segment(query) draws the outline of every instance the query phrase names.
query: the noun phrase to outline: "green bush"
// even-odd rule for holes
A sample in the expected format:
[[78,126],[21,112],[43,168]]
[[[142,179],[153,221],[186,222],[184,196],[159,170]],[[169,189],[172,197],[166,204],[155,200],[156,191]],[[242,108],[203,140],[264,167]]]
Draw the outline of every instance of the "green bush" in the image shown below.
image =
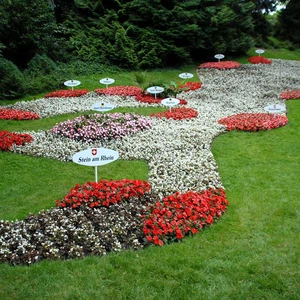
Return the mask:
[[46,55],[44,53],[43,55],[37,54],[32,59],[28,64],[28,66],[24,73],[26,75],[35,76],[33,77],[39,76],[48,75],[54,72],[57,66],[56,66],[55,62]]
[[3,58],[0,58],[0,79],[1,77],[0,84],[0,100],[11,99],[15,99],[24,95],[24,80],[23,75],[16,65],[10,61]]

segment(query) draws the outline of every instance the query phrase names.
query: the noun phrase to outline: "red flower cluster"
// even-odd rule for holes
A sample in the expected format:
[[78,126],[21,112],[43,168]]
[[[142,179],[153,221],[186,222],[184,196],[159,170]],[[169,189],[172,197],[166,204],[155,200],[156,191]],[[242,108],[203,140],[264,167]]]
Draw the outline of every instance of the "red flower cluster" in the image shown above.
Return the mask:
[[201,65],[197,68],[203,69],[204,68],[212,68],[221,70],[226,69],[236,69],[240,67],[242,65],[238,62],[232,61],[221,61],[219,62],[208,62],[200,64]]
[[[141,95],[136,95],[135,98],[138,101],[142,103],[155,104],[160,104],[161,102],[164,98],[158,97],[156,97],[156,98],[151,95],[147,95],[139,94]],[[179,105],[186,105],[187,103],[188,102],[184,99],[177,99],[180,100]]]
[[253,56],[249,58],[248,57],[248,61],[253,64],[272,64],[272,61],[268,59],[263,57],[264,56]]
[[148,182],[140,180],[134,180],[125,179],[121,180],[116,180],[112,181],[106,180],[102,180],[98,182],[87,182],[86,184],[82,185],[77,184],[69,193],[68,195],[64,196],[62,200],[56,200],[57,207],[70,207],[74,209],[78,207],[83,205],[91,207],[107,206],[128,200],[133,197],[141,197],[150,192],[151,188],[150,184]]
[[0,111],[0,119],[7,120],[31,120],[40,119],[40,116],[37,114],[33,112],[29,112],[20,110],[5,108],[1,108]]
[[219,124],[225,125],[228,131],[235,130],[250,131],[269,130],[283,126],[287,124],[288,120],[286,116],[264,113],[242,113],[223,118],[218,121]]
[[79,97],[84,95],[90,92],[87,89],[83,90],[78,89],[76,90],[60,90],[52,92],[44,96],[44,98],[59,97],[57,98],[64,97]]
[[195,110],[191,108],[182,107],[180,108],[172,108],[171,111],[167,111],[159,113],[155,113],[150,115],[151,117],[164,118],[177,120],[190,119],[195,118],[198,116],[198,112]]
[[291,90],[289,91],[285,91],[280,94],[280,96],[281,98],[286,100],[293,99],[300,99],[300,90]]
[[12,145],[16,144],[17,145],[23,145],[26,143],[30,143],[33,141],[33,137],[31,135],[27,134],[20,134],[12,132],[13,133],[3,130],[1,131],[0,132],[0,150],[5,151],[10,151]]
[[226,198],[224,190],[216,190],[210,189],[202,192],[194,192],[192,191],[182,194],[178,192],[172,195],[165,197],[162,202],[158,202],[146,212],[142,215],[143,221],[143,231],[147,242],[162,246],[165,243],[174,240],[180,240],[190,233],[195,234],[206,226],[212,223],[216,219],[220,218],[227,208],[228,202]]
[[112,86],[114,87],[102,88],[96,89],[95,92],[100,95],[110,95],[129,96],[134,96],[141,95],[143,91],[142,88],[134,86]]
[[186,83],[180,86],[180,88],[184,89],[184,92],[187,92],[193,90],[200,89],[202,86],[203,85],[199,82],[186,82]]

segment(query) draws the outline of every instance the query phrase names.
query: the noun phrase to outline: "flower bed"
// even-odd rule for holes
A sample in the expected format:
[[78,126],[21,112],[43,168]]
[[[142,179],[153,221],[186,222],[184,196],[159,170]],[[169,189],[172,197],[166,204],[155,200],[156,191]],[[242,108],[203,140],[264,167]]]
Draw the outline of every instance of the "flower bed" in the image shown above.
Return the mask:
[[76,89],[78,90],[61,90],[55,91],[45,95],[44,98],[49,98],[56,97],[60,98],[73,97],[79,97],[87,94],[88,92],[89,94],[89,90],[85,89],[86,90],[82,90]]
[[40,119],[40,116],[37,114],[33,112],[29,112],[21,110],[6,108],[1,108],[0,111],[0,119],[7,120],[31,120]]
[[276,128],[281,127],[287,124],[288,120],[286,116],[264,113],[242,113],[220,119],[217,123],[225,125],[228,131],[234,130],[249,131],[270,130]]
[[251,56],[253,57],[249,57],[248,60],[251,64],[272,64],[272,61],[268,59],[263,57],[264,56]]
[[208,62],[200,64],[199,69],[216,69],[220,70],[231,69],[236,69],[240,67],[242,65],[238,62],[232,61],[222,61],[218,62]]
[[286,100],[293,99],[300,99],[300,90],[291,90],[289,91],[285,91],[280,94],[280,96],[281,98]]
[[206,226],[211,224],[214,220],[219,218],[225,211],[229,201],[226,200],[224,190],[215,190],[212,189],[201,192],[195,192],[191,191],[183,194],[177,193],[166,197],[161,201],[156,202],[143,216],[144,218],[143,225],[144,223],[143,231],[146,237],[147,242],[162,246],[164,243],[181,240],[181,239],[190,234],[195,234]]
[[188,108],[183,107],[179,108],[172,108],[171,111],[167,111],[153,114],[149,115],[152,117],[163,118],[178,120],[189,119],[195,118],[198,116],[198,112],[195,110],[191,108]]
[[203,86],[202,85],[200,82],[187,82],[179,87],[182,89],[183,89],[184,92],[186,92],[199,89]]
[[88,206],[92,208],[94,207],[107,206],[118,203],[122,201],[126,201],[133,197],[137,198],[144,197],[146,193],[150,193],[151,188],[149,183],[145,181],[124,179],[125,180],[118,180],[113,181],[105,180],[101,180],[98,182],[87,182],[86,184],[82,185],[77,184],[62,200],[56,200],[57,206],[60,207],[70,207],[74,209],[83,206]]
[[124,114],[120,113],[116,113],[112,114],[95,114],[80,116],[71,121],[70,120],[56,124],[51,130],[52,133],[56,135],[62,136],[79,141],[91,142],[97,140],[108,140],[121,138],[127,135],[136,133],[143,130],[151,128],[152,124],[150,120],[146,118],[133,113],[128,113]]
[[33,141],[33,137],[31,135],[27,134],[20,134],[12,132],[13,133],[3,130],[1,131],[0,132],[0,150],[5,151],[10,151],[12,146],[15,145],[23,145],[26,143],[30,143]]
[[176,193],[166,197],[161,201],[151,191],[151,187],[147,181],[125,179],[114,181],[101,180],[100,182],[88,182],[83,185],[77,185],[61,200],[57,200],[57,208],[53,208],[35,215],[31,214],[22,221],[9,222],[0,220],[0,262],[8,262],[14,265],[21,264],[30,264],[45,259],[74,258],[83,257],[87,255],[104,255],[108,252],[126,249],[137,249],[145,247],[152,243],[161,246],[165,243],[180,240],[190,234],[195,234],[221,217],[228,205],[224,191],[212,189],[200,192]]
[[142,88],[134,86],[112,86],[114,87],[102,88],[96,89],[95,92],[100,95],[110,95],[129,96],[134,96],[141,95],[143,91]]

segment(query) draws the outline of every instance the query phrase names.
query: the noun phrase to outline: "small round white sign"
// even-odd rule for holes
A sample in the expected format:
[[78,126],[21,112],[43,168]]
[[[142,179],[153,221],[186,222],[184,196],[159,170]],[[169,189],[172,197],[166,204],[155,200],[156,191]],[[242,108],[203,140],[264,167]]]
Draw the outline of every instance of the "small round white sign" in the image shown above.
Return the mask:
[[265,107],[264,106],[264,110],[271,113],[277,113],[284,112],[286,111],[286,107],[285,105],[275,104],[271,104],[273,105],[269,105]]
[[99,81],[101,84],[107,84],[105,85],[110,84],[111,84],[115,82],[115,80],[111,78],[104,78]]
[[225,55],[221,54],[216,54],[214,57],[219,60],[225,58]]
[[112,162],[118,159],[120,154],[116,151],[110,149],[102,148],[91,148],[75,153],[72,158],[73,162],[81,165],[90,166],[99,166],[107,164]]
[[81,82],[77,80],[67,80],[69,81],[65,81],[64,84],[66,86],[72,87],[77,86],[81,84]]
[[113,109],[116,107],[112,104],[103,102],[99,102],[92,105],[92,110],[100,111],[101,112],[105,112]]
[[179,74],[179,77],[183,79],[185,79],[192,78],[194,75],[190,73],[186,73],[188,72]]
[[263,54],[265,51],[262,49],[257,49],[255,52],[259,54]]
[[152,94],[156,94],[160,93],[164,91],[164,88],[159,86],[153,86],[148,88],[147,87],[147,91]]
[[166,106],[171,107],[179,104],[180,100],[176,98],[166,98],[162,100],[161,103]]

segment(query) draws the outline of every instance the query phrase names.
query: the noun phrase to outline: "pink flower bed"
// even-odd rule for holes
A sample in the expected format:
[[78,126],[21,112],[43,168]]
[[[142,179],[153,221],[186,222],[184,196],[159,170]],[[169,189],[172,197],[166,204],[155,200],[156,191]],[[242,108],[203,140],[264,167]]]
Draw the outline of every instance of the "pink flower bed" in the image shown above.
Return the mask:
[[300,99],[300,90],[291,90],[289,91],[285,91],[280,94],[280,96],[281,98],[286,100],[293,99]]
[[219,124],[225,125],[228,131],[234,130],[249,131],[270,130],[276,128],[281,127],[287,124],[288,120],[286,116],[264,113],[241,113],[235,115],[223,118],[218,121]]
[[79,97],[84,95],[90,92],[86,88],[85,90],[81,90],[77,89],[78,90],[61,90],[55,91],[45,95],[44,98],[59,97],[63,97],[61,98],[68,97]]
[[248,61],[252,64],[272,64],[272,61],[268,59],[263,57],[264,56],[253,56],[249,58],[248,57]]
[[200,64],[199,69],[216,69],[220,70],[229,69],[236,69],[240,67],[242,65],[238,62],[232,61],[222,61],[218,62],[208,62]]
[[6,108],[1,108],[0,111],[0,119],[7,120],[31,120],[40,119],[40,116],[37,114],[33,112],[29,112],[21,110]]

